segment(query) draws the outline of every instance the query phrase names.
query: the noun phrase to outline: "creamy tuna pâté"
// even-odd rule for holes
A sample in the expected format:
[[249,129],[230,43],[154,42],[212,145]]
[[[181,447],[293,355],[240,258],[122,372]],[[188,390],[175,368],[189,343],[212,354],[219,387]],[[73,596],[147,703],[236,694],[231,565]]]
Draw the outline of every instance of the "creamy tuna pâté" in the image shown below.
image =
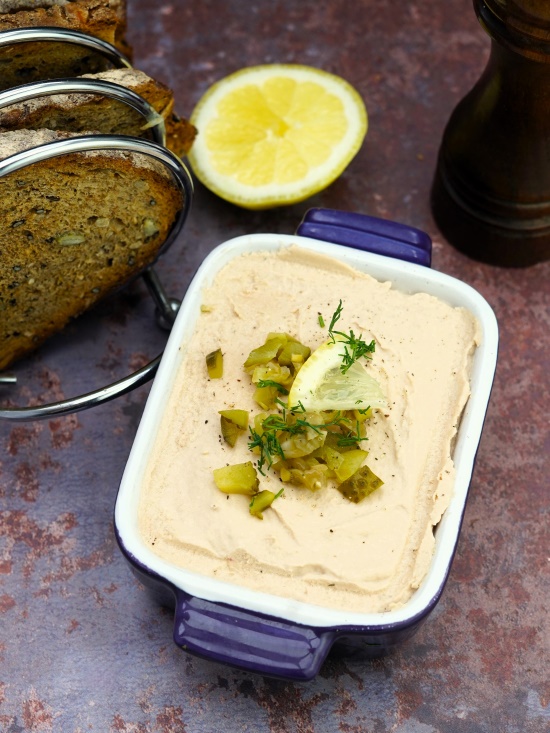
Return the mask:
[[[292,246],[275,253],[252,253],[238,256],[223,268],[203,294],[203,307],[191,340],[182,345],[182,362],[148,462],[140,495],[139,522],[141,536],[154,553],[179,567],[249,588],[331,608],[362,612],[394,610],[408,600],[427,572],[434,549],[434,529],[452,496],[454,477],[452,446],[462,411],[469,395],[469,364],[479,338],[478,321],[465,309],[452,307],[427,293],[406,294],[330,258]],[[252,416],[261,410],[252,400],[253,386],[242,366],[250,351],[263,343],[268,333],[285,331],[313,349],[327,340],[327,329],[319,324],[319,312],[327,323],[341,298],[344,307],[339,327],[376,341],[376,350],[367,369],[379,382],[388,400],[389,408],[376,412],[367,429],[368,464],[385,484],[358,504],[350,502],[332,486],[314,493],[285,483],[285,490],[260,521],[248,513],[249,497],[223,494],[214,485],[212,469],[253,459],[245,433],[233,449],[221,440],[219,410],[235,408],[249,410]],[[224,355],[224,378],[209,380],[204,357],[219,347]],[[278,492],[282,485],[275,473],[260,476],[260,488]]]

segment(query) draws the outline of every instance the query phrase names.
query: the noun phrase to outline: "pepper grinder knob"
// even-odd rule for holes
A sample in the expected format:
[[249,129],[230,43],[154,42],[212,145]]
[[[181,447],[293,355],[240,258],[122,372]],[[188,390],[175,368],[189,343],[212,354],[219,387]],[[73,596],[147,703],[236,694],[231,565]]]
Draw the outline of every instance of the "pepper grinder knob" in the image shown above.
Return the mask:
[[546,0],[474,0],[474,7],[479,21],[491,38],[491,52],[487,66],[473,89],[462,99],[453,112],[443,134],[432,191],[432,211],[439,228],[452,245],[477,260],[504,266],[528,266],[550,258],[550,2]]

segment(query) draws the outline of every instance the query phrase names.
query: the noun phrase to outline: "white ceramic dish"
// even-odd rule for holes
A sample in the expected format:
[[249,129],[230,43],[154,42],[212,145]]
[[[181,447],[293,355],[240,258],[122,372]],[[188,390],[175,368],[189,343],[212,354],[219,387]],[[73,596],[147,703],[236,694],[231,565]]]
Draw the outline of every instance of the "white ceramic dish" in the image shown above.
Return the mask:
[[[194,653],[266,674],[295,679],[308,679],[315,675],[333,643],[342,638],[360,641],[375,654],[385,651],[413,634],[437,603],[447,579],[457,543],[476,455],[495,371],[498,345],[498,328],[492,309],[479,293],[463,282],[420,265],[331,243],[303,237],[265,234],[239,237],[220,245],[206,258],[189,287],[173,328],[144,412],[119,490],[115,510],[115,528],[121,549],[135,571],[146,585],[169,589],[176,601],[174,636],[176,643]],[[151,551],[139,536],[137,521],[140,481],[183,354],[180,348],[191,336],[200,308],[202,290],[228,261],[242,253],[259,250],[274,250],[293,244],[337,258],[381,280],[389,280],[402,292],[428,292],[455,306],[463,306],[475,315],[481,325],[482,341],[473,358],[470,396],[461,421],[453,455],[456,468],[456,481],[451,502],[436,530],[436,549],[429,571],[420,587],[403,607],[391,612],[364,614],[333,610],[250,590],[193,573],[166,562]]]

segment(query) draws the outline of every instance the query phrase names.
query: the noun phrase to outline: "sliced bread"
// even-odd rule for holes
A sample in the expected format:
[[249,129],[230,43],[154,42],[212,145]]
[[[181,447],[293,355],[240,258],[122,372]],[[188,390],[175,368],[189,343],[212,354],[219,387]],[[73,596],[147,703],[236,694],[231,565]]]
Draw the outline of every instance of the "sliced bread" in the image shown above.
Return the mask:
[[[172,177],[161,164],[145,155],[115,151],[68,154],[35,164],[0,178],[0,370],[34,349],[49,336],[64,327],[68,321],[135,276],[156,258],[182,206],[182,196]],[[0,159],[45,142],[71,137],[70,133],[22,130],[0,133]]]
[[[0,109],[0,132],[18,129],[38,129],[43,128],[73,132],[80,132],[92,129],[98,132],[137,136],[144,136],[145,119],[128,105],[111,98],[90,94],[63,94],[39,98]],[[132,90],[148,101],[165,121],[167,147],[179,156],[187,155],[196,134],[196,129],[186,120],[175,114],[172,91],[163,84],[150,78],[143,72],[133,69],[116,69],[93,75],[86,75],[82,78],[110,81]]]
[[[0,0],[0,31],[46,26],[64,28],[83,32],[106,41],[115,46],[127,56],[131,55],[131,50],[125,39],[126,25],[126,8],[124,0],[75,0],[71,2],[59,0]],[[0,47],[0,91],[35,80],[69,77],[105,70],[110,66],[103,57],[88,49],[64,42],[48,42],[47,51],[44,43],[35,41]]]

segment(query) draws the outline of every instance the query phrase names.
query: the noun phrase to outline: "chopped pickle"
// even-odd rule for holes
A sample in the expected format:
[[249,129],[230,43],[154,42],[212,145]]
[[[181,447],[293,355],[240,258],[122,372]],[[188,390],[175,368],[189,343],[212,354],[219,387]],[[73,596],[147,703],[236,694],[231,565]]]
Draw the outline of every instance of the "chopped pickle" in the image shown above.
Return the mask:
[[307,455],[324,444],[326,432],[308,426],[304,428],[304,431],[293,434],[280,441],[281,448],[286,458],[295,458]]
[[271,467],[277,472],[278,472],[281,479],[285,483],[290,481],[292,475],[289,466],[289,462],[285,460],[276,462]]
[[224,417],[228,420],[233,423],[242,430],[246,430],[248,428],[249,418],[249,413],[247,410],[237,409],[219,410],[219,414]]
[[278,498],[284,490],[282,489],[276,494],[268,490],[263,490],[254,496],[249,506],[249,510],[250,514],[257,517],[258,519],[263,520],[263,516],[262,512],[272,504],[274,500]]
[[220,417],[221,432],[224,439],[232,448],[235,444],[240,434],[248,428],[249,413],[245,410],[233,409],[219,411]]
[[368,419],[370,419],[373,415],[372,409],[370,407],[366,409],[357,409],[353,411],[354,415],[354,419],[361,423]]
[[241,432],[238,426],[233,423],[222,415],[220,418],[220,425],[222,436],[225,442],[232,447],[234,447]]
[[266,412],[261,412],[254,416],[254,429],[257,434],[262,435],[264,431],[264,427],[263,422],[270,417],[270,413]]
[[340,484],[337,488],[347,499],[355,503],[359,502],[383,485],[383,481],[374,474],[367,465],[363,466],[349,478]]
[[281,461],[273,464],[273,469],[279,474],[282,481],[286,483],[290,482],[299,486],[303,486],[312,491],[317,491],[326,487],[331,472],[327,465],[319,463],[307,456],[306,457]]
[[259,482],[256,470],[251,461],[243,463],[231,465],[213,470],[215,484],[221,491],[228,494],[243,494],[252,496],[256,494],[259,486]]
[[318,460],[312,454],[301,457],[283,460],[273,464],[274,470],[279,471],[284,467],[301,470],[305,470],[319,464]]
[[293,377],[289,368],[280,366],[276,361],[271,361],[267,363],[268,364],[256,366],[253,370],[251,377],[253,383],[257,384],[261,384],[265,382],[273,382],[280,385],[287,392],[293,381]]
[[325,444],[314,451],[312,455],[325,463],[331,471],[335,471],[340,467],[344,460],[344,457],[340,451],[333,448]]
[[342,435],[340,432],[336,432],[328,431],[325,441],[325,445],[334,449],[343,454],[350,451],[355,450],[357,446],[350,443],[346,444],[347,443],[342,444]]
[[280,332],[273,332],[268,334],[266,341],[263,345],[251,351],[244,364],[244,368],[248,371],[259,365],[264,365],[272,361],[277,361],[280,366],[292,367],[294,372],[296,369],[296,365],[301,365],[309,356],[311,352],[310,348],[304,345],[288,334]]
[[286,334],[276,334],[273,338],[269,338],[263,345],[251,351],[244,364],[244,368],[248,370],[253,367],[266,364],[276,358],[280,350],[282,349],[286,342]]
[[206,363],[208,374],[210,379],[217,379],[223,377],[223,356],[220,348],[210,353],[206,357]]
[[[234,446],[241,432],[249,429],[248,449],[258,457],[256,468],[251,461],[214,470],[214,480],[219,489],[226,493],[243,493],[253,497],[249,507],[250,514],[263,520],[262,512],[280,495],[267,490],[259,491],[258,472],[265,476],[265,469],[273,469],[283,483],[289,483],[315,491],[325,488],[331,480],[346,498],[357,503],[384,483],[363,464],[369,452],[359,447],[366,438],[366,421],[373,416],[367,401],[357,400],[355,409],[338,409],[307,412],[300,400],[296,405],[285,404],[284,397],[289,394],[298,372],[311,354],[311,349],[287,333],[271,331],[262,345],[250,352],[244,364],[244,368],[255,387],[253,398],[263,411],[254,415],[249,426],[249,413],[244,410],[220,410],[221,431],[223,438],[230,446]],[[221,350],[207,356],[207,365],[211,378],[222,377],[223,361]],[[358,358],[354,350],[353,362]]]
[[329,474],[329,468],[324,464],[320,463],[302,472],[301,477],[301,483],[308,489],[313,492],[317,491],[326,487],[328,482]]
[[253,395],[254,399],[261,408],[265,410],[270,410],[275,408],[276,400],[282,396],[288,394],[288,389],[291,385],[293,378],[288,367],[282,367],[274,361],[270,361],[265,365],[261,365],[254,368],[251,376],[252,382],[258,385]]
[[335,471],[337,478],[340,482],[344,482],[357,472],[363,463],[369,452],[359,449],[355,449],[349,451],[344,454],[344,459],[340,465]]
[[346,413],[339,410],[332,410],[328,411],[324,411],[322,412],[324,423],[334,423],[332,427],[333,431],[338,429],[338,425],[347,420]]
[[276,339],[280,340],[283,345],[290,339],[293,339],[290,335],[285,332],[268,332],[266,340]]
[[283,348],[278,357],[279,364],[283,366],[289,366],[298,363],[302,363],[308,358],[311,353],[311,349],[297,341],[293,340],[289,340]]
[[261,387],[257,387],[254,392],[253,397],[256,402],[262,409],[267,410],[273,409],[276,404],[276,400],[279,396],[279,390],[273,386],[263,386]]

